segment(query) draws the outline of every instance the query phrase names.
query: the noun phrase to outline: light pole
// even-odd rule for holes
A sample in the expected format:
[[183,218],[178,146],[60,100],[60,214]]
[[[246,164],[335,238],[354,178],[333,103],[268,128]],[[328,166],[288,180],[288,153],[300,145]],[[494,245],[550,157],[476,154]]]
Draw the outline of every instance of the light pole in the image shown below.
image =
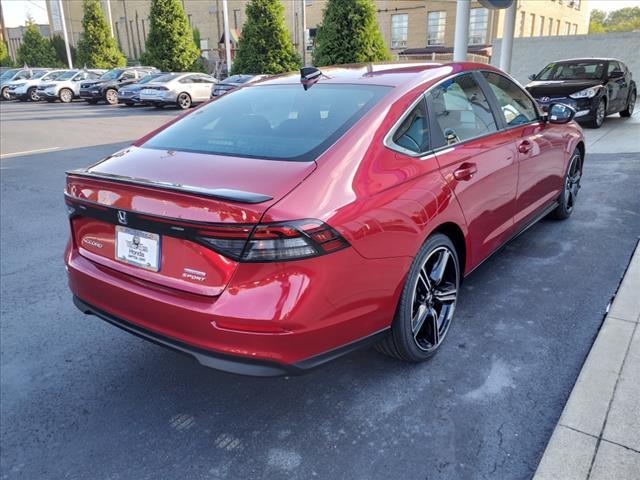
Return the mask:
[[68,36],[67,32],[66,23],[63,7],[62,0],[58,0],[58,4],[60,12],[62,26],[64,39],[65,43],[67,57],[69,69],[73,69],[73,65]]
[[505,15],[500,54],[500,62],[499,66],[502,71],[510,72],[513,47],[513,42],[515,29],[516,13],[517,5],[515,1],[505,10]]
[[464,62],[467,58],[468,38],[470,10],[470,0],[457,0],[456,10],[455,31],[454,43],[453,62]]
[[224,33],[225,47],[227,70],[227,75],[230,75],[232,64],[231,56],[230,35],[229,27],[228,10],[228,4],[227,0],[223,0],[223,13]]
[[114,33],[112,16],[110,0],[106,0],[107,19],[109,24],[112,39],[113,37],[114,39]]
[[306,0],[300,0],[302,12],[301,16],[302,20],[301,40],[302,50],[302,65],[306,67],[306,7]]

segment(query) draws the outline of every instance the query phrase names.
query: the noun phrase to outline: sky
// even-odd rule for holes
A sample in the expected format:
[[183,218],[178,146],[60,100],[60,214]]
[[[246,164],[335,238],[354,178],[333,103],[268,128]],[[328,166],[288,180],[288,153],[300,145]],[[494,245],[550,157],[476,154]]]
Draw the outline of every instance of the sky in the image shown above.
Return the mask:
[[[14,27],[24,24],[29,14],[33,17],[36,23],[48,23],[48,19],[46,11],[46,4],[45,0],[0,0],[2,4],[6,27]],[[601,10],[610,11],[626,7],[640,6],[640,0],[587,0],[590,9],[596,8]],[[550,1],[548,0],[537,0],[540,1]]]

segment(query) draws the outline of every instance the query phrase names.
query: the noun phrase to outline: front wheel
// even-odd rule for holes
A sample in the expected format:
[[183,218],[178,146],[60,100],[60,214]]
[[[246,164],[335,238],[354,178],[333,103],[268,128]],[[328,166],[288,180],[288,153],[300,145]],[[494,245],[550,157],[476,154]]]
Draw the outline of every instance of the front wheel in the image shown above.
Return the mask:
[[620,112],[620,116],[623,117],[631,117],[633,113],[637,97],[637,94],[635,88],[631,93],[629,97],[626,109]]
[[382,353],[400,360],[411,362],[421,362],[434,355],[442,343],[451,325],[457,300],[460,282],[460,269],[457,252],[451,240],[443,234],[437,233],[428,238],[421,248],[414,260],[408,273],[392,324],[390,332],[376,348]]
[[569,217],[573,212],[579,191],[581,187],[580,183],[582,175],[582,160],[580,151],[576,149],[572,155],[566,175],[564,180],[562,193],[559,198],[559,204],[550,214],[551,217],[559,220],[563,220]]
[[27,95],[30,101],[35,102],[39,101],[40,99],[35,87],[30,87],[27,93]]
[[64,88],[60,92],[60,100],[64,103],[70,103],[73,99],[73,92],[69,89]]
[[588,124],[591,128],[600,128],[604,122],[606,115],[606,102],[604,98],[601,98],[595,110],[593,118]]
[[186,110],[190,108],[192,103],[191,97],[186,93],[181,93],[178,95],[177,102],[177,106],[181,109]]
[[110,105],[117,105],[118,103],[118,98],[117,91],[113,89],[108,89],[105,94],[105,98],[107,103]]
[[10,100],[9,91],[8,92],[8,87],[6,87],[2,89],[0,93],[0,97],[4,100]]

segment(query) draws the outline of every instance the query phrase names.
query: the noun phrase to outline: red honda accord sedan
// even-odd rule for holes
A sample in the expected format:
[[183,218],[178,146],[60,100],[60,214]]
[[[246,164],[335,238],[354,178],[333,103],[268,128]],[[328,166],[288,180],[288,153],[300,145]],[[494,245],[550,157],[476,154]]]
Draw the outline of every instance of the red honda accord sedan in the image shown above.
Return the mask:
[[561,220],[572,214],[579,189],[585,151],[583,136],[570,108],[558,103],[544,116],[530,95],[507,75],[491,66],[469,63],[352,65],[284,75],[243,87],[175,120],[86,169],[68,171],[65,195],[72,233],[65,255],[71,291],[80,310],[97,316],[133,334],[193,356],[203,365],[235,373],[267,376],[305,371],[365,344],[376,343],[380,351],[398,359],[415,362],[425,360],[437,351],[451,327],[462,279],[506,242],[548,214]]

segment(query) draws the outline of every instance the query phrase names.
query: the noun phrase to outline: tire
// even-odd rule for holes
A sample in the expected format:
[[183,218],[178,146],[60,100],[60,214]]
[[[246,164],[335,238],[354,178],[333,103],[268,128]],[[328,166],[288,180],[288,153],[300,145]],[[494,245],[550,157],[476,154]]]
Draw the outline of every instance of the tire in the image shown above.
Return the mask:
[[594,113],[594,118],[588,122],[588,126],[596,129],[601,127],[604,122],[606,115],[606,100],[603,98],[601,98],[596,109]]
[[[407,362],[421,362],[427,360],[437,352],[450,328],[455,310],[460,283],[460,270],[457,252],[451,240],[440,232],[429,237],[416,256],[408,272],[389,334],[375,347],[378,351],[388,356]],[[445,265],[442,269],[436,268]]]
[[118,103],[118,98],[117,91],[114,89],[108,89],[105,93],[105,99],[107,104],[112,105],[117,105]]
[[629,97],[626,108],[622,111],[620,112],[620,116],[626,118],[631,117],[633,113],[636,101],[637,95],[637,93],[635,89],[633,89]]
[[187,110],[191,107],[192,103],[191,97],[187,93],[183,92],[178,95],[176,102],[177,107],[183,110]]
[[0,93],[0,98],[3,100],[9,100],[8,87],[6,87],[2,89]]
[[550,217],[559,220],[567,219],[572,213],[574,209],[577,196],[579,192],[583,166],[583,160],[580,152],[577,148],[573,153],[563,182],[563,189],[558,201],[559,205],[550,213]]
[[73,91],[67,88],[63,88],[59,93],[59,97],[62,102],[65,103],[71,103],[73,99],[74,96]]
[[36,88],[37,87],[32,87],[27,90],[27,96],[30,101],[34,102],[38,102],[40,99],[37,93]]

